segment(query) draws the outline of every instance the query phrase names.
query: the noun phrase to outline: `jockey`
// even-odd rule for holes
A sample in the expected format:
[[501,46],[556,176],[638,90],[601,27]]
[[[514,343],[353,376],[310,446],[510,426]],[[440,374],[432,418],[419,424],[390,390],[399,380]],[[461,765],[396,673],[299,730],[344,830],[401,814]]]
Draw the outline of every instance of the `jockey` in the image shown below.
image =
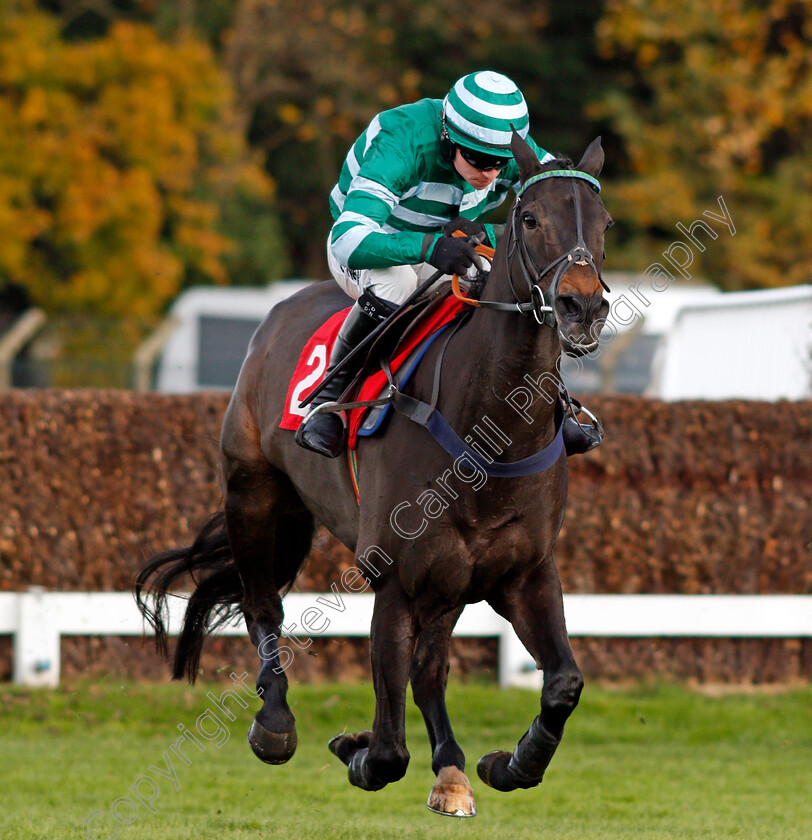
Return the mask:
[[[493,225],[480,225],[479,220],[503,202],[509,188],[519,189],[519,173],[510,148],[513,127],[531,146],[543,163],[554,158],[528,138],[529,115],[524,96],[507,76],[484,70],[458,79],[444,100],[425,99],[378,114],[350,149],[329,200],[334,222],[328,241],[328,263],[333,276],[343,290],[356,301],[337,335],[325,376],[331,373],[358,343],[439,268],[445,275],[465,275],[478,257],[467,237],[484,233],[486,244],[497,245]],[[338,457],[346,446],[346,429],[339,413],[315,413],[316,408],[339,399],[360,366],[360,361],[342,370],[314,400],[297,439],[300,444],[327,457]],[[466,237],[451,237],[459,229]]]

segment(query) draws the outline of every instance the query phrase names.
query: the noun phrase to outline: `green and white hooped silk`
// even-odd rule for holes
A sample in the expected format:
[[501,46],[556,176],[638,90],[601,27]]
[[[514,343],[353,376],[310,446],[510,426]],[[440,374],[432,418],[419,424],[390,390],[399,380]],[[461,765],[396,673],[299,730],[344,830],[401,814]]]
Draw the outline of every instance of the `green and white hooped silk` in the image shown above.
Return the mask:
[[482,71],[460,78],[445,98],[443,107],[446,126],[451,142],[488,154],[509,154],[513,126],[523,139],[527,136],[529,128],[529,114],[523,95],[514,82],[504,75],[490,71]]
[[[375,117],[349,150],[336,185],[330,194],[330,207],[334,222],[330,238],[330,250],[336,262],[353,270],[376,269],[392,266],[414,265],[425,261],[426,234],[432,234],[431,248],[442,233],[443,224],[458,216],[482,222],[512,191],[521,187],[517,162],[513,158],[487,187],[478,189],[463,180],[443,154],[442,125],[443,100],[425,99],[382,112]],[[527,136],[526,141],[543,165],[554,158]],[[492,227],[485,224],[491,243],[495,243]]]

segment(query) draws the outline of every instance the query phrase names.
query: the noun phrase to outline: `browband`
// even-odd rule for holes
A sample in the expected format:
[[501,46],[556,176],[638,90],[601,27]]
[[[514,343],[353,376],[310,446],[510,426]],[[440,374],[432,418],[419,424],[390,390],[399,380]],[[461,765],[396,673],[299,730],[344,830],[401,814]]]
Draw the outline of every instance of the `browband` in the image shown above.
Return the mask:
[[527,189],[534,184],[542,180],[553,177],[561,177],[576,178],[587,181],[596,192],[600,193],[601,188],[598,179],[588,173],[579,170],[569,169],[557,169],[543,172],[532,176],[525,181],[520,187],[516,195],[517,199],[521,199],[522,196]]

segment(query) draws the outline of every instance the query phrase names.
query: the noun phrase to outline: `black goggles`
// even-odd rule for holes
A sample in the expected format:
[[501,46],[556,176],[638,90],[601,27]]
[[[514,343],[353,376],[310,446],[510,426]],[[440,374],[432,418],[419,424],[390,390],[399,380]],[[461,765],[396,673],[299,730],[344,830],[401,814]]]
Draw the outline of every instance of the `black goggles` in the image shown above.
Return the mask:
[[470,165],[479,171],[500,170],[506,167],[512,158],[506,157],[497,157],[486,154],[461,146],[457,146],[463,159]]

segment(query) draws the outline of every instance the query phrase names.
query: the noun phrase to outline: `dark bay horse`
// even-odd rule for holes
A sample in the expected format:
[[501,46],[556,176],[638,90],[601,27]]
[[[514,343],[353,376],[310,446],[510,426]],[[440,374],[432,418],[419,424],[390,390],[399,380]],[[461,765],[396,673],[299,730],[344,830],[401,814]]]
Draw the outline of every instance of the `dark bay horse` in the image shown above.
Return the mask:
[[[352,784],[373,791],[404,776],[409,760],[404,731],[407,682],[427,725],[437,778],[428,802],[433,811],[460,816],[476,814],[463,753],[454,737],[445,704],[450,635],[464,605],[484,600],[509,621],[544,675],[541,711],[513,751],[490,752],[478,762],[481,780],[502,792],[539,785],[584,685],[566,634],[560,583],[553,552],[566,504],[568,468],[563,450],[542,473],[488,479],[484,487],[456,481],[449,456],[422,427],[395,412],[383,437],[362,438],[358,448],[360,504],[356,502],[346,459],[329,460],[296,446],[293,433],[279,429],[288,383],[306,340],[328,317],[350,303],[333,282],[312,285],[275,307],[254,335],[222,427],[221,454],[225,511],[214,515],[192,546],[157,555],[139,574],[137,586],[140,607],[155,627],[159,644],[166,646],[165,590],[188,572],[196,582],[175,652],[174,676],[195,679],[204,633],[240,610],[262,659],[256,686],[263,701],[248,736],[256,756],[273,765],[291,759],[297,742],[294,718],[286,699],[288,682],[275,645],[283,620],[282,597],[293,582],[309,550],[316,521],[354,551],[376,598],[369,643],[376,702],[373,729],[335,737],[329,747],[348,767]],[[608,310],[600,281],[604,232],[611,221],[595,188],[604,157],[599,138],[592,142],[575,170],[567,159],[541,165],[530,147],[514,134],[513,147],[523,185],[480,298],[500,306],[477,308],[445,345],[438,407],[461,437],[484,419],[502,434],[503,462],[520,461],[546,447],[557,438],[558,364],[562,349],[576,355],[592,350]],[[414,397],[429,401],[440,341],[433,344],[407,389]],[[533,380],[520,411],[505,397]],[[429,492],[440,478],[452,502],[438,502]],[[158,591],[154,605],[142,597],[145,589]]]

